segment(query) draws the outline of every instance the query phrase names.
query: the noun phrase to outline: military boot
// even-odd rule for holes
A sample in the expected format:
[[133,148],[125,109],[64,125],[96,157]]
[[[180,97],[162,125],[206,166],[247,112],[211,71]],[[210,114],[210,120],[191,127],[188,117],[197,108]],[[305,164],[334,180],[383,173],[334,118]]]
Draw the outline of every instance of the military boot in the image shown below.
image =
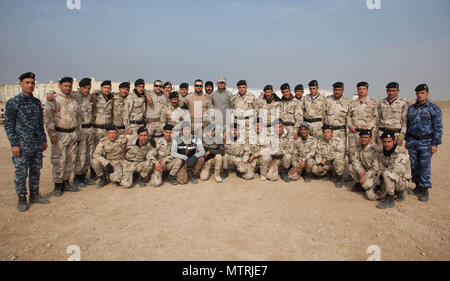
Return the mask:
[[81,190],[77,187],[72,187],[74,186],[70,185],[69,180],[64,180],[63,183],[63,189],[64,191],[73,192],[77,192]]
[[63,183],[55,183],[54,186],[54,190],[53,192],[54,196],[58,197],[62,196],[63,192]]
[[394,196],[389,194],[387,194],[384,202],[377,205],[375,206],[378,208],[382,209],[391,208],[395,206]]
[[399,202],[405,201],[404,200],[405,198],[404,191],[401,191],[397,192],[396,190],[395,194],[396,198],[394,199]]
[[223,169],[221,174],[221,178],[224,179],[228,177],[229,175],[228,169]]
[[311,175],[309,173],[305,173],[304,176],[304,181],[307,182],[311,182]]
[[355,185],[351,188],[350,189],[351,192],[362,192],[363,190],[363,188],[361,184],[359,183],[355,183]]
[[93,181],[95,181],[97,177],[96,174],[95,170],[91,167],[90,170],[90,179]]
[[49,202],[49,201],[41,197],[38,191],[31,191],[30,194],[29,201],[31,205],[31,203],[48,204]]
[[178,184],[176,179],[174,175],[173,177],[170,173],[168,176],[168,178],[169,182],[173,185],[177,185]]
[[423,188],[420,194],[419,195],[419,200],[423,202],[428,202],[429,199],[428,188]]
[[353,177],[352,179],[351,175],[348,175],[346,179],[343,181],[348,182],[352,182],[353,181]]
[[280,166],[279,169],[280,176],[283,180],[284,181],[288,183],[289,181],[290,183],[290,180],[288,176],[288,172],[287,169],[283,168],[285,167]]
[[90,178],[89,176],[88,178],[86,174],[82,174],[80,177],[80,178],[86,186],[94,185],[95,184],[95,180]]
[[194,175],[193,175],[192,171],[188,171],[188,175],[189,179],[193,184],[197,184],[198,182]]
[[343,186],[343,182],[342,175],[336,175],[336,181],[335,186],[339,188],[341,188]]
[[408,194],[411,195],[417,195],[421,194],[422,190],[422,188],[418,185],[417,184],[415,189],[408,189]]
[[25,194],[22,194],[18,195],[18,203],[17,208],[19,212],[23,212],[27,211],[28,208],[26,195]]
[[145,187],[147,186],[146,183],[141,176],[142,175],[137,174],[136,180],[140,187]]
[[96,188],[101,188],[107,185],[109,182],[106,176],[104,175],[102,176],[101,177],[99,182],[96,186]]
[[86,185],[83,180],[81,175],[75,175],[73,180],[73,184],[75,187],[79,187],[82,188],[86,187]]
[[324,181],[330,181],[330,175],[328,171],[323,178]]

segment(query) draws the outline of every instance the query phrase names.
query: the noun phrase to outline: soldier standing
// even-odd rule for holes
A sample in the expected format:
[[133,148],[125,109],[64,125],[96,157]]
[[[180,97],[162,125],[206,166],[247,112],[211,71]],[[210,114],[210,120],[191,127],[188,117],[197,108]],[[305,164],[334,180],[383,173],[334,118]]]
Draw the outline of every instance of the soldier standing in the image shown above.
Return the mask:
[[181,83],[179,87],[179,106],[184,108],[187,109],[188,109],[187,101],[189,98],[191,94],[191,93],[187,92],[189,91],[189,84],[184,82],[185,83]]
[[281,109],[281,102],[280,104],[281,99],[274,93],[272,85],[267,85],[263,88],[263,92],[260,96],[256,101],[256,109],[258,113],[258,117],[262,118],[264,124],[270,124],[276,119],[280,117]]
[[285,123],[285,128],[289,130],[291,134],[293,134],[294,138],[297,138],[298,134],[298,124],[302,123],[303,121],[302,103],[292,95],[289,84],[285,82],[280,88],[283,96],[281,99],[281,112],[280,117]]
[[5,131],[11,146],[12,154],[12,159],[15,169],[15,176],[14,183],[16,192],[18,196],[18,211],[23,212],[28,209],[26,194],[27,194],[26,183],[27,176],[29,179],[29,185],[30,195],[29,200],[30,204],[35,203],[47,204],[49,201],[40,197],[39,190],[40,169],[42,168],[43,151],[47,150],[47,141],[44,129],[43,112],[40,100],[32,96],[35,88],[35,74],[30,72],[22,74],[19,78],[19,84],[22,89],[21,93],[8,100],[5,106],[5,118],[4,125]]
[[376,128],[378,117],[377,102],[373,99],[368,96],[368,83],[363,81],[357,84],[358,98],[354,100],[350,103],[347,118],[347,128],[349,129],[347,142],[347,146],[349,157],[350,155],[349,162],[352,162],[352,157],[355,153],[359,144],[359,137],[358,135],[361,130],[366,129],[371,130],[373,135],[378,135]]
[[114,94],[113,99],[113,125],[115,125],[118,130],[119,134],[125,135],[124,134],[126,133],[124,121],[125,106],[125,102],[129,94],[130,88],[130,83],[128,82],[124,82],[119,85],[119,92],[118,94]]
[[310,94],[304,97],[302,101],[303,121],[309,123],[312,136],[318,138],[322,136],[322,132],[321,127],[322,127],[325,114],[326,106],[326,98],[319,91],[319,86],[317,80],[313,80],[308,83]]
[[209,98],[214,90],[214,85],[212,81],[207,81],[205,84],[205,96]]
[[135,82],[135,87],[130,95],[125,100],[125,108],[124,113],[123,120],[125,127],[128,136],[133,136],[137,135],[137,130],[145,124],[146,101],[145,90],[145,81],[142,79],[137,79]]
[[428,100],[429,94],[429,87],[425,84],[420,84],[415,88],[416,96],[416,103],[410,106],[407,113],[406,146],[408,149],[411,162],[412,180],[417,187],[410,193],[418,195],[420,201],[427,202],[429,199],[428,189],[432,188],[431,179],[431,156],[437,152],[437,148],[442,142],[441,138],[443,133],[442,120],[442,113],[440,108]]
[[167,102],[167,99],[162,90],[163,84],[161,80],[155,80],[153,86],[153,90],[147,94],[147,99],[149,102],[147,107],[145,116],[146,124],[150,137],[155,138],[159,138],[163,136],[162,131],[163,124],[160,122],[160,118],[162,109]]
[[327,97],[326,100],[325,117],[324,124],[330,125],[334,131],[332,136],[339,138],[345,145],[346,143],[347,136],[346,129],[346,121],[349,105],[352,100],[343,96],[344,88],[344,84],[341,82],[337,82],[333,84],[333,95]]
[[314,175],[322,177],[325,176],[329,177],[331,170],[334,170],[336,177],[336,187],[342,187],[342,175],[344,170],[345,160],[345,146],[341,140],[333,136],[333,128],[329,125],[323,125],[322,129],[323,131],[323,136],[319,139],[317,143],[317,147],[315,155],[315,164],[313,167],[312,171]]
[[151,177],[151,186],[161,186],[163,182],[163,172],[168,172],[168,179],[172,185],[177,185],[176,176],[180,168],[183,164],[183,160],[171,157],[172,138],[171,133],[172,135],[173,126],[169,124],[165,124],[163,128],[163,133],[164,137],[156,140],[156,158],[155,163],[154,170]]
[[242,127],[241,131],[247,139],[248,137],[247,132],[250,124],[249,121],[250,118],[255,117],[256,101],[256,97],[251,93],[247,92],[247,83],[244,79],[237,82],[238,92],[231,99],[232,106],[234,110],[233,114],[236,122]]
[[204,115],[207,111],[207,110],[212,109],[212,104],[210,98],[203,95],[203,80],[197,79],[194,83],[194,91],[187,100],[187,104],[189,111],[191,119],[191,123],[197,135],[201,135],[200,131],[208,125],[208,116]]
[[118,130],[114,125],[110,124],[106,129],[107,133],[106,137],[102,138],[95,149],[91,162],[91,166],[95,171],[95,172],[101,179],[96,187],[101,188],[108,184],[109,180],[119,184],[122,180],[122,161],[125,157],[127,143],[128,139],[124,136],[118,134]]
[[299,85],[296,85],[294,89],[294,92],[295,96],[294,94],[295,99],[299,101],[300,103],[303,99],[304,88],[302,84],[297,84]]
[[96,147],[98,143],[106,134],[106,127],[112,123],[113,111],[113,95],[111,92],[111,81],[106,80],[101,83],[101,89],[100,93],[94,94],[95,98],[94,108],[93,113],[93,117],[94,123],[93,125],[95,138],[94,139],[94,147]]
[[69,184],[70,176],[74,168],[75,164],[77,142],[81,142],[81,129],[82,121],[80,111],[80,107],[78,103],[71,95],[73,80],[71,77],[64,77],[59,82],[60,93],[54,95],[54,100],[46,102],[44,118],[46,128],[52,144],[51,151],[51,162],[53,166],[53,180],[55,184],[54,195],[60,197],[64,191],[79,192],[79,187],[74,187]]
[[129,139],[128,141],[125,158],[122,163],[122,168],[123,174],[121,182],[122,187],[126,188],[130,188],[133,184],[135,177],[138,184],[142,187],[146,187],[146,182],[148,182],[150,174],[153,168],[154,162],[156,160],[155,156],[156,144],[154,139],[149,139],[148,129],[145,127],[140,127],[137,132],[137,139]]
[[[226,111],[233,108],[230,99],[234,96],[230,91],[226,89],[226,77],[219,77],[217,81],[217,89],[210,96],[213,108],[221,112],[222,115],[220,120],[216,115],[215,118],[215,125],[221,125],[225,126],[230,125],[230,121],[225,118],[227,118]],[[222,132],[223,127],[221,127]]]
[[379,151],[378,146],[372,143],[372,132],[369,130],[363,130],[359,132],[360,140],[360,144],[357,150],[353,156],[353,161],[350,167],[350,174],[356,183],[351,189],[352,192],[360,192],[364,191],[367,199],[372,200],[383,199],[381,198],[377,198],[375,191],[375,182],[378,174],[379,168],[378,160],[379,156]]
[[170,92],[174,91],[173,90],[173,87],[171,82],[168,81],[163,84],[163,89],[164,95],[166,98],[166,102],[168,101]]
[[293,147],[292,168],[289,173],[289,178],[292,180],[297,180],[303,171],[304,182],[311,182],[311,177],[312,169],[315,163],[314,160],[317,147],[317,141],[314,137],[310,135],[309,123],[301,122],[299,130],[299,137],[294,143]]
[[165,124],[169,124],[173,126],[174,127],[179,124],[183,121],[187,121],[190,122],[190,118],[189,111],[183,108],[179,107],[179,102],[178,93],[176,92],[172,92],[169,96],[169,103],[166,104],[161,111],[160,119],[161,127],[162,129]]
[[383,133],[381,137],[383,149],[382,153],[379,154],[379,164],[380,166],[378,182],[381,182],[382,188],[382,192],[386,194],[386,198],[383,203],[378,204],[376,207],[381,209],[390,208],[395,206],[394,200],[400,201],[404,201],[404,190],[406,189],[410,179],[409,160],[408,154],[404,148],[397,145],[394,134],[389,132],[387,133]]
[[[390,132],[394,134],[398,145],[402,147],[406,131],[406,116],[409,105],[407,101],[398,95],[399,93],[399,84],[396,82],[389,82],[386,87],[387,97],[381,100],[378,105],[378,114],[379,114],[377,127],[379,136],[385,132]],[[378,137],[377,141],[381,147],[381,139]]]

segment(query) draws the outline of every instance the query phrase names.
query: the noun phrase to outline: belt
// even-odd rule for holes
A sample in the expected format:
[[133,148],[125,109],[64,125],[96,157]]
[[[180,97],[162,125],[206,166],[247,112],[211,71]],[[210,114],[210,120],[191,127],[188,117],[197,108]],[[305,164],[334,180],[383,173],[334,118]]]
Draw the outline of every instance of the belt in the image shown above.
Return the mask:
[[82,128],[91,128],[92,126],[92,124],[90,123],[88,124],[82,124]]
[[288,122],[287,122],[283,123],[286,125],[284,126],[293,126],[296,124]]
[[57,127],[55,127],[55,131],[59,132],[70,133],[74,132],[75,130],[75,128],[70,129],[66,129]]
[[131,160],[127,158],[125,158],[126,161],[131,162],[136,162],[138,161]]
[[140,125],[144,124],[144,121],[140,120],[142,121],[130,121],[130,124],[136,124]]
[[356,132],[360,132],[364,130],[365,130],[367,129],[357,128],[355,130]]
[[125,126],[123,125],[121,126],[116,126],[117,129],[125,129]]
[[163,135],[164,134],[161,134],[157,135],[152,136],[154,137],[162,137]]
[[387,132],[396,133],[400,133],[401,131],[401,129],[396,129],[382,128],[378,128],[382,131],[385,132],[389,133]]
[[160,118],[146,118],[146,122],[160,122]]
[[333,130],[341,130],[346,128],[346,126],[344,125],[340,126],[331,126]]
[[429,139],[433,138],[433,135],[432,134],[421,136],[409,136],[416,140],[420,140]]
[[322,118],[316,118],[310,119],[304,118],[304,121],[311,123],[316,122],[322,121]]
[[94,128],[101,129],[106,129],[106,126],[108,125],[102,125],[92,124],[93,129]]

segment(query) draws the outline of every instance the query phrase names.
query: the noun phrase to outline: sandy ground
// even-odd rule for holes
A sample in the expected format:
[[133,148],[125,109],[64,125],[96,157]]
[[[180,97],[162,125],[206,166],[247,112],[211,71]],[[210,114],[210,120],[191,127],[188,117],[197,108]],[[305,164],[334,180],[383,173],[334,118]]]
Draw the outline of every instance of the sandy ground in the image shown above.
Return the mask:
[[219,185],[212,180],[195,185],[173,186],[167,183],[162,187],[135,187],[127,191],[113,184],[101,189],[90,186],[77,193],[65,193],[60,199],[52,196],[51,168],[48,150],[45,154],[41,180],[41,193],[52,202],[47,205],[33,205],[25,214],[16,211],[17,198],[13,186],[13,167],[10,157],[11,151],[2,126],[0,130],[0,179],[0,260],[67,260],[73,252],[65,252],[70,245],[80,246],[81,260],[367,260],[371,254],[366,252],[370,245],[379,246],[381,260],[450,260],[450,192],[447,185],[450,181],[448,162],[450,158],[449,134],[450,122],[450,108],[447,104],[443,108],[445,132],[442,145],[432,161],[432,180],[434,185],[428,203],[419,202],[415,196],[409,196],[394,208],[385,210],[375,208],[376,202],[365,200],[362,195],[346,191],[351,183],[340,189],[335,187],[333,183],[315,179],[307,185],[302,180],[288,184],[280,181],[273,183],[259,180],[245,181],[232,175]]

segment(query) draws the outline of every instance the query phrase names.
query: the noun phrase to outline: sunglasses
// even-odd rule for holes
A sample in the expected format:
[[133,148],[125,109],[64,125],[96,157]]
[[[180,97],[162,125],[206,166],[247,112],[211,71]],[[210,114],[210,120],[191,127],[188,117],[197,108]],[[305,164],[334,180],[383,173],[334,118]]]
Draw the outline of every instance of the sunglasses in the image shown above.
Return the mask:
[[154,87],[157,87],[162,88],[162,85],[154,85]]
[[203,87],[203,85],[195,85],[195,87]]

